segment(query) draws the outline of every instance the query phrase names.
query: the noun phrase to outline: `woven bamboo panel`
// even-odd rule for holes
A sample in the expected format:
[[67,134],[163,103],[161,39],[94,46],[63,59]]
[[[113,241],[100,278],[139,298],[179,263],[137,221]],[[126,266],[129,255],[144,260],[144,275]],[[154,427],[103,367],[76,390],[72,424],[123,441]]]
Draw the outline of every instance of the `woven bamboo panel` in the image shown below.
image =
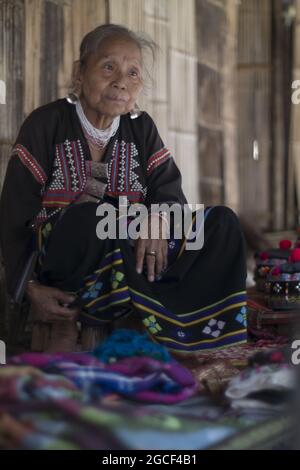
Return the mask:
[[229,0],[226,2],[226,22],[224,46],[223,67],[223,81],[221,107],[221,114],[224,132],[223,141],[224,163],[223,167],[224,187],[224,203],[239,213],[239,194],[238,171],[238,156],[237,141],[238,137],[237,126],[237,76],[236,72],[237,56],[237,42],[238,20],[238,3],[234,0]]
[[239,15],[239,20],[238,63],[248,65],[269,64],[271,44],[270,40],[271,28],[271,24],[270,20],[271,16],[271,4],[270,0],[244,0],[240,2]]
[[198,132],[198,154],[201,176],[200,180],[202,200],[200,201],[206,205],[216,205],[224,203],[224,138],[222,110],[224,43],[227,20],[224,5],[220,2],[201,0],[196,0],[196,25],[198,72],[197,84],[198,92],[197,114]]
[[[300,123],[300,104],[292,104],[292,112],[290,138],[290,149],[288,167],[288,185],[287,189],[288,197],[288,207],[289,211],[288,216],[288,222],[289,226],[293,227],[294,221],[294,215],[295,211],[294,200],[295,194],[293,181],[296,187],[297,207],[297,222],[300,226],[300,135],[299,131]],[[296,17],[294,29],[294,61],[293,80],[300,80],[300,61],[299,57],[300,51],[300,1],[297,0],[296,5]]]
[[109,21],[112,23],[123,24],[135,31],[144,31],[145,25],[144,2],[143,0],[129,0],[125,1],[119,0],[109,0]]
[[[238,43],[238,140],[240,199],[241,212],[254,218],[259,226],[266,228],[271,226],[270,187],[270,143],[271,133],[270,120],[271,98],[270,94],[271,76],[271,58],[270,53],[271,31],[270,25],[271,5],[269,0],[262,1],[254,0],[244,0],[240,6],[239,16]],[[254,148],[254,141],[257,141],[259,154],[255,160]]]
[[195,6],[195,2],[193,1],[172,0],[169,4],[170,38],[172,47],[177,50],[182,51],[190,55],[195,56],[196,54],[196,38],[195,31],[196,25]]
[[1,189],[10,150],[19,127],[23,119],[23,102],[24,58],[24,25],[23,21],[24,13],[24,7],[21,1],[15,2],[5,0],[0,2],[0,78],[6,83],[6,104],[0,104],[0,189]]
[[58,69],[58,96],[61,97],[65,96],[70,88],[71,84],[71,79],[73,64],[75,60],[79,59],[79,47],[83,36],[93,29],[102,24],[106,23],[108,12],[106,0],[91,0],[87,1],[81,0],[73,0],[63,6],[63,22],[62,26],[64,41],[63,51]]

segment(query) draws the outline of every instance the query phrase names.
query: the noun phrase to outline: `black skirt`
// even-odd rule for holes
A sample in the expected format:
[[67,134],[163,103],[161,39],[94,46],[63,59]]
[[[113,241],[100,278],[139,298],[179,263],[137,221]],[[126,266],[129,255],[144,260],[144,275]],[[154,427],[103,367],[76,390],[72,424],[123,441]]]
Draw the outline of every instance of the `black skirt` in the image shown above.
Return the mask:
[[184,353],[213,349],[235,344],[239,344],[246,341],[246,263],[244,239],[238,219],[232,210],[222,205],[205,209],[204,236],[204,244],[201,249],[193,251],[185,249],[185,240],[168,239],[168,267],[152,284],[148,281],[145,273],[137,273],[133,244],[129,239],[110,239],[100,240],[96,234],[96,226],[99,221],[96,211],[97,205],[93,203],[83,203],[69,207],[59,220],[48,222],[39,229],[39,241],[41,253],[39,271],[39,280],[44,284],[77,294],[77,303],[82,306],[81,322],[98,325],[112,321],[125,313],[129,308],[138,312],[152,338],[171,350]]

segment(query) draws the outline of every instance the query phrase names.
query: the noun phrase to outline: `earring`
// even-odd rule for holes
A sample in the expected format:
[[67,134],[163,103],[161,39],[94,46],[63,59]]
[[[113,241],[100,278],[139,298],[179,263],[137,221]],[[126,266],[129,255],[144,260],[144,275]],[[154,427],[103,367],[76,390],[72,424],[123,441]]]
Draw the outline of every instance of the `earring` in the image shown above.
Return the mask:
[[134,109],[130,111],[130,117],[131,119],[135,119],[139,117],[142,113],[142,112],[138,106],[139,105],[135,104]]
[[77,93],[73,91],[71,93],[70,91],[66,97],[67,101],[71,104],[75,105],[76,103],[79,99],[79,97]]

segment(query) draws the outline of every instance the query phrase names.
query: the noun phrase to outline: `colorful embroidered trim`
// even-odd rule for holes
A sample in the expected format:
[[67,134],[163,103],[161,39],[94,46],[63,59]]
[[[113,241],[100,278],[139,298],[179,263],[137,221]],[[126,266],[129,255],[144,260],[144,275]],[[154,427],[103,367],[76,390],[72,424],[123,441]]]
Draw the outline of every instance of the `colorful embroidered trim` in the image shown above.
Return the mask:
[[16,154],[20,159],[23,164],[27,167],[37,182],[41,184],[45,184],[47,180],[47,177],[44,171],[40,165],[36,160],[24,146],[20,144],[18,144],[12,149],[12,154]]
[[169,150],[165,147],[160,150],[152,155],[148,160],[147,169],[147,176],[150,176],[154,169],[161,165],[163,163],[168,159],[172,157]]

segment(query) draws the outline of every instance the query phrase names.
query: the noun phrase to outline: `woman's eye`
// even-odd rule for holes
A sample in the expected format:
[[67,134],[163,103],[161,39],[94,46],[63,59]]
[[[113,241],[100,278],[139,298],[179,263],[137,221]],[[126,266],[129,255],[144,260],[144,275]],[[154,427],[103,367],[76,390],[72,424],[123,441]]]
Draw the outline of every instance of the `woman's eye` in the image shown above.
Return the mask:
[[138,71],[136,70],[131,70],[130,73],[130,75],[134,77],[138,77]]
[[109,70],[109,71],[113,70],[113,65],[111,64],[104,64],[104,68],[105,70]]

